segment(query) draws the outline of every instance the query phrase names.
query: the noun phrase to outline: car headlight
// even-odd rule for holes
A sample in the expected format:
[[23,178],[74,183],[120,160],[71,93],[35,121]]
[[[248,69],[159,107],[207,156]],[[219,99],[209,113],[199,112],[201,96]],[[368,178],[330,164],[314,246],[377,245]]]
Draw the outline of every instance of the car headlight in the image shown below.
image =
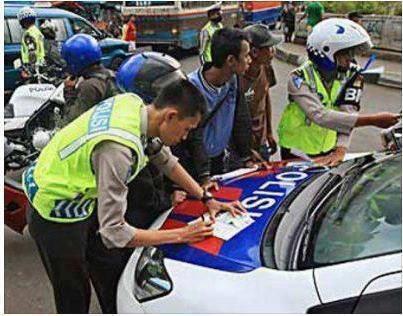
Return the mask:
[[154,247],[145,248],[138,262],[135,273],[135,280],[134,295],[139,302],[142,302],[160,297],[168,294],[172,289],[172,282],[167,272],[163,263],[163,255],[162,251]]

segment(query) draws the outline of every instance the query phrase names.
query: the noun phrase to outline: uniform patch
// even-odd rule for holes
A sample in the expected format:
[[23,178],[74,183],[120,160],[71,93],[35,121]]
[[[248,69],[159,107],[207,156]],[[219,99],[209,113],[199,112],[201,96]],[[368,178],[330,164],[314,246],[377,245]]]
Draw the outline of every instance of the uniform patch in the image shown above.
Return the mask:
[[292,78],[294,85],[297,89],[300,89],[302,85],[303,81],[303,79],[302,78],[297,76],[293,76]]
[[89,129],[88,133],[90,134],[105,131],[109,129],[109,123],[112,112],[114,101],[111,97],[110,99],[105,100],[97,105],[96,105],[89,122]]

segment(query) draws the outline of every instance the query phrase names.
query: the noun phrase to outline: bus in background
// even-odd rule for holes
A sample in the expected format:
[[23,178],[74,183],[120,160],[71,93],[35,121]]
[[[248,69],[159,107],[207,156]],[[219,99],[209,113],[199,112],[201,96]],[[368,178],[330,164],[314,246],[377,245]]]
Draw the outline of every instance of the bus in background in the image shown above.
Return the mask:
[[[216,1],[124,1],[122,5],[122,15],[127,16],[134,14],[136,18],[136,24],[137,36],[136,45],[151,45],[154,50],[161,51],[165,51],[172,47],[176,48],[187,49],[197,48],[199,44],[198,41],[200,31],[207,22],[207,8],[216,3]],[[224,26],[232,26],[240,23],[241,15],[238,1],[225,1],[222,3],[223,21]]]
[[242,11],[243,15],[244,23],[263,23],[274,27],[278,19],[281,14],[282,8],[282,1],[242,1]]

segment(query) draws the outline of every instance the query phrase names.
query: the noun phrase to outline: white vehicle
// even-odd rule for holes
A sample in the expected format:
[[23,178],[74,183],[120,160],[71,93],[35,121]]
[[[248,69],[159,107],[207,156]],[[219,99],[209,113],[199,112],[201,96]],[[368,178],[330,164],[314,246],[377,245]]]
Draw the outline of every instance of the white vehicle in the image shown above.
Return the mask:
[[[259,171],[222,177],[220,191],[213,193],[218,198],[224,200],[240,199],[249,212],[247,216],[236,218],[221,215],[215,224],[214,236],[196,244],[168,245],[135,249],[121,277],[118,287],[118,313],[401,313],[402,300],[401,235],[402,214],[401,163],[401,153],[386,152],[373,154],[347,161],[333,169],[316,167],[308,162],[274,166],[271,171]],[[200,217],[206,211],[201,202],[188,200],[160,216],[153,225],[155,229],[180,227]]]

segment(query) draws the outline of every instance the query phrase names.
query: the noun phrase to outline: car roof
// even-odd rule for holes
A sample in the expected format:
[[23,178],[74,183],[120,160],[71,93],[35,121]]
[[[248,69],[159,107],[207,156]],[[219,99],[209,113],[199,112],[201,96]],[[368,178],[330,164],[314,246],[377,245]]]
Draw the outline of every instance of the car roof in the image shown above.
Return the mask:
[[[38,18],[45,17],[54,18],[58,17],[75,18],[84,19],[78,15],[68,11],[62,9],[51,7],[33,7],[37,14]],[[18,12],[22,7],[26,5],[27,4],[16,4],[12,3],[8,4],[8,2],[5,6],[4,14],[6,18],[9,17],[16,17]]]
[[[220,190],[212,194],[218,199],[224,201],[239,200],[248,207],[248,211],[253,221],[250,225],[240,230],[233,236],[227,240],[214,236],[194,244],[174,244],[160,246],[164,253],[165,257],[210,268],[233,272],[247,272],[263,266],[261,258],[261,244],[268,224],[280,208],[285,199],[297,188],[318,174],[326,171],[322,168],[314,168],[310,169],[306,162],[298,165],[287,167],[278,167],[274,166],[269,170],[258,171],[228,179],[220,182]],[[185,226],[190,222],[196,219],[207,210],[200,201],[189,200],[176,206],[164,223],[161,229],[171,229]]]

